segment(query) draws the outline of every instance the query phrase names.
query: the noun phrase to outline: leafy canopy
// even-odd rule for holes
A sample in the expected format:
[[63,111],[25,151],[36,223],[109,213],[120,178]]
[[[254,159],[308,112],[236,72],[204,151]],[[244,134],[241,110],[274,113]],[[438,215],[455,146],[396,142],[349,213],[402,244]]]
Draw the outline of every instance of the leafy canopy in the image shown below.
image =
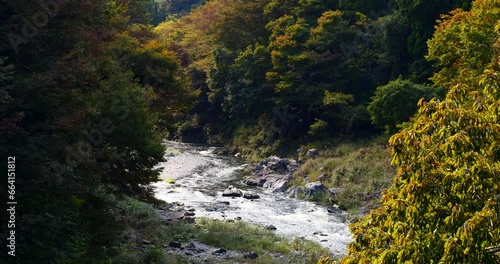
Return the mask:
[[[442,78],[443,83],[454,83],[444,100],[432,99],[429,103],[419,102],[420,108],[413,122],[408,128],[390,138],[393,164],[399,167],[398,173],[393,182],[393,186],[384,193],[381,207],[372,211],[363,221],[350,225],[355,239],[349,246],[349,252],[341,263],[401,263],[405,262],[420,263],[500,263],[500,257],[494,253],[500,243],[500,159],[500,88],[497,39],[492,46],[477,51],[489,54],[495,54],[492,61],[480,75],[478,71],[465,71],[454,81],[455,75]],[[471,13],[460,11],[450,20],[442,23],[440,30],[454,28],[456,23],[463,25],[460,18],[472,16],[493,7],[497,1],[476,1]],[[483,28],[474,30],[478,32],[498,31],[498,24],[490,23],[480,23]],[[448,45],[452,47],[458,43],[451,41],[439,45],[444,48]],[[439,37],[442,32],[438,31],[435,36]],[[476,84],[471,80],[479,80]],[[430,44],[437,42],[433,39]]]

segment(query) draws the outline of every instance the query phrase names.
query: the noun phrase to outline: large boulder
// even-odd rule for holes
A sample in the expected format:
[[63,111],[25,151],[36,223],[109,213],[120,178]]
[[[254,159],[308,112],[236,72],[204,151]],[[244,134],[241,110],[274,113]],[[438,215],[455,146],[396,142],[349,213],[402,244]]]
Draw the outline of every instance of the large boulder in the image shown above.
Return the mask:
[[319,194],[323,192],[327,189],[321,182],[317,181],[318,182],[307,183],[305,186],[305,190],[304,190],[306,195],[314,195]]
[[292,173],[298,169],[300,165],[297,161],[290,159],[284,158],[280,158],[276,156],[271,156],[257,164],[253,171],[252,175],[245,179],[244,183],[250,186],[254,186],[263,187],[272,191],[273,192],[282,192],[286,191],[289,182],[292,178]]
[[267,176],[266,181],[263,186],[264,188],[268,189],[272,192],[284,192],[287,190],[288,184],[292,178],[292,175],[290,174],[285,175],[281,174],[273,174]]
[[288,174],[292,173],[297,170],[300,165],[294,160],[289,159],[285,158],[280,158],[276,156],[271,156],[266,159],[262,161],[255,167],[253,171],[253,175],[284,174]]

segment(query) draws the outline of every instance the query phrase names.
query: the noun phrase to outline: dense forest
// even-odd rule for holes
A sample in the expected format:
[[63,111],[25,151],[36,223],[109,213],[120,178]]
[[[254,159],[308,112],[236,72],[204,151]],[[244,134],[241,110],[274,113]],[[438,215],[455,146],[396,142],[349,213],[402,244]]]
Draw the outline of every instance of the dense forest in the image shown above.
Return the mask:
[[[323,145],[368,140],[383,135],[389,139],[392,162],[397,171],[377,207],[350,226],[354,238],[342,263],[500,263],[500,80],[500,0],[351,0],[206,0],[7,0],[0,2],[1,29],[4,40],[0,44],[0,156],[2,173],[9,171],[8,157],[15,157],[15,179],[2,178],[2,186],[15,185],[15,193],[3,186],[0,195],[3,205],[12,194],[19,204],[16,214],[17,257],[9,256],[4,245],[0,262],[13,263],[117,263],[123,247],[121,239],[130,219],[125,217],[132,207],[130,199],[157,204],[151,184],[159,180],[159,164],[165,160],[163,139],[221,145],[248,161],[257,161],[270,155],[288,155],[303,145],[317,143]],[[2,221],[2,243],[9,243],[7,221]],[[142,259],[141,263],[161,263],[155,260]],[[320,263],[334,263],[328,257]]]

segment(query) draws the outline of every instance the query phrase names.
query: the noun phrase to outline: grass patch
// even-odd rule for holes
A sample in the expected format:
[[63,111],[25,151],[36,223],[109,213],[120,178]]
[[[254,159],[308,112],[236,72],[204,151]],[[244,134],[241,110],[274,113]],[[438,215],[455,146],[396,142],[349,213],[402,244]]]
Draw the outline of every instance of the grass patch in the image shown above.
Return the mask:
[[[245,252],[255,251],[259,256],[256,260],[234,259],[228,260],[228,263],[242,262],[246,263],[261,264],[308,263],[316,263],[321,257],[328,256],[330,252],[317,243],[299,238],[291,239],[277,235],[272,231],[268,230],[263,227],[239,221],[231,222],[202,218],[198,218],[196,224],[181,223],[165,224],[151,205],[133,199],[127,198],[124,203],[122,215],[127,231],[122,240],[122,245],[117,256],[109,260],[109,263],[126,264],[144,263],[167,264],[178,264],[191,263],[186,257],[178,255],[167,255],[162,246],[173,241],[186,242],[195,239],[210,246]],[[207,263],[221,264],[216,260],[207,259]],[[148,240],[150,245],[144,245],[143,240]]]
[[282,156],[287,156],[298,148],[300,144],[290,138],[285,138],[282,132],[282,128],[274,122],[275,118],[274,114],[270,113],[261,116],[257,121],[245,122],[237,127],[230,136],[231,140],[229,147],[230,151],[235,153],[239,152],[246,161],[253,162],[258,162],[272,155]]
[[[156,210],[149,204],[130,198],[126,198],[124,204],[124,212],[122,212],[123,221],[127,227],[126,233],[122,239],[123,242],[119,254],[112,259],[109,263],[125,264],[148,263],[165,263],[174,264],[189,263],[186,259],[181,256],[167,256],[161,246],[169,243],[173,241],[187,241],[197,234],[198,229],[193,225],[185,223],[178,223],[171,225],[166,225],[156,212]],[[143,244],[143,240],[147,240],[152,243],[143,250],[139,249]]]
[[[361,206],[373,207],[377,205],[381,191],[389,187],[395,174],[395,170],[390,164],[391,159],[386,137],[382,137],[367,141],[340,143],[333,145],[317,145],[311,144],[302,148],[305,150],[312,148],[318,148],[322,150],[320,156],[315,159],[308,159],[304,163],[294,174],[294,178],[290,184],[304,187],[306,183],[319,181],[329,188],[339,188],[343,190],[337,195],[334,202],[345,207],[353,214],[359,214],[359,210]],[[328,204],[330,201],[329,197],[320,196],[322,197],[307,197],[322,203]]]
[[[227,222],[204,218],[198,218],[197,225],[203,231],[198,235],[197,239],[202,242],[215,247],[222,247],[227,249],[245,252],[252,251],[264,256],[270,253],[278,253],[284,255],[288,263],[315,263],[322,257],[327,256],[331,253],[319,244],[311,241],[298,238],[291,240],[281,236],[276,235],[273,231],[268,230],[260,226],[255,225],[239,221],[233,222]],[[254,262],[257,263],[282,263],[280,262]],[[267,259],[259,257],[260,261]]]

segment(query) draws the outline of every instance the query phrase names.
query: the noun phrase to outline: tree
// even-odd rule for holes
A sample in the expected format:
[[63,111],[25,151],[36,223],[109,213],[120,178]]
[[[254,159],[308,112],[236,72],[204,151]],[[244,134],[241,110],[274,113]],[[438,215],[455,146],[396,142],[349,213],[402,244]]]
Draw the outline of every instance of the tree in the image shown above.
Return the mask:
[[497,54],[493,46],[497,43],[498,35],[498,28],[496,28],[500,19],[500,2],[491,0],[474,1],[472,11],[456,10],[449,15],[443,15],[437,27],[433,37],[428,43],[429,47],[429,54],[426,58],[435,64],[436,71],[431,79],[435,85],[442,86],[450,86],[460,83],[465,83],[471,85],[476,84],[484,70],[496,63],[495,59]]
[[[330,124],[330,128],[341,130],[350,129],[357,125],[364,124],[362,120],[354,125],[352,116],[362,117],[364,111],[356,106],[361,105],[368,100],[374,88],[372,75],[380,63],[378,54],[369,44],[369,38],[365,31],[370,27],[367,17],[359,13],[336,11],[331,10],[323,13],[317,20],[317,26],[311,26],[306,19],[289,15],[284,16],[266,25],[272,32],[269,47],[274,68],[266,74],[268,81],[275,86],[275,101],[278,108],[289,109],[294,108],[303,121],[302,128],[296,129],[299,133],[308,131],[302,131],[303,127],[309,127],[318,118]],[[332,93],[339,93],[353,96],[348,104],[335,104],[325,105],[325,91]]]
[[408,49],[412,58],[410,69],[412,73],[412,81],[419,83],[425,83],[432,74],[429,63],[425,61],[424,57],[427,53],[426,41],[431,38],[434,31],[434,27],[439,16],[456,8],[461,8],[468,9],[472,0],[458,0],[444,1],[422,0],[413,0],[409,1],[405,0],[396,0],[398,6],[403,18],[405,18],[408,25],[411,30],[407,41]]
[[[500,103],[499,54],[498,39],[488,48],[479,49],[474,55],[481,59],[484,55],[493,54],[492,62],[487,65],[482,73],[465,69],[461,74],[440,75],[442,83],[453,84],[444,100],[432,99],[429,103],[419,102],[420,108],[414,120],[408,127],[390,139],[394,165],[399,167],[397,176],[382,198],[382,206],[372,212],[360,222],[350,225],[355,238],[349,246],[349,252],[342,263],[392,263],[410,261],[414,263],[500,263],[500,258],[497,253],[500,243],[500,150]],[[444,29],[470,28],[474,32],[490,32],[495,23],[478,23],[490,29],[479,30],[473,27],[480,21],[467,19],[477,14],[488,14],[498,1],[476,1],[470,13],[457,10],[451,24],[446,23]],[[454,58],[457,41],[449,41],[440,46],[441,58]],[[470,26],[461,22],[471,22]],[[462,26],[454,27],[455,22]],[[434,38],[430,43],[437,42]]]
[[[121,204],[125,195],[146,200],[152,199],[151,183],[158,180],[159,171],[156,167],[163,158],[164,147],[161,143],[158,118],[172,114],[181,115],[189,104],[179,98],[190,98],[175,55],[157,42],[157,37],[145,23],[149,20],[143,3],[128,1],[93,0],[89,1],[57,1],[59,8],[52,7],[46,26],[37,21],[37,29],[17,51],[12,48],[9,42],[0,44],[0,153],[0,158],[7,161],[7,156],[16,156],[16,197],[23,210],[16,211],[16,241],[31,250],[20,251],[16,259],[19,263],[106,263],[117,252],[124,227],[121,223]],[[27,22],[19,17],[30,19],[48,10],[41,5],[42,1],[21,0],[1,2],[2,33],[6,36],[10,33],[24,34],[22,28]],[[155,86],[143,81],[148,73],[143,66],[149,64],[153,75],[164,73],[163,78],[169,82]],[[165,107],[172,107],[175,113],[169,113]],[[7,171],[3,162],[0,169]],[[5,190],[1,190],[0,195],[5,196]]]
[[399,167],[398,173],[391,187],[384,194],[381,207],[373,211],[362,221],[351,226],[355,239],[349,246],[349,252],[342,263],[392,263],[408,261],[415,263],[500,263],[500,258],[489,250],[500,245],[500,195],[500,147],[498,143],[500,139],[499,113],[500,107],[498,103],[500,83],[495,72],[490,72],[482,81],[482,90],[464,85],[458,85],[452,88],[443,102],[435,98],[428,103],[420,103],[421,108],[412,126],[393,136],[390,140],[393,156],[393,164]]
[[215,41],[221,43],[224,47],[234,51],[242,51],[248,46],[257,44],[258,45],[267,45],[269,37],[269,35],[264,26],[269,22],[263,15],[264,11],[264,7],[268,4],[270,0],[247,1],[239,0],[231,2],[230,6],[225,7],[220,18],[214,22],[215,26]]
[[368,110],[371,115],[372,122],[380,128],[384,128],[387,133],[395,133],[398,129],[398,125],[409,120],[416,112],[418,108],[417,105],[418,101],[422,98],[427,101],[435,97],[442,98],[443,96],[444,89],[435,88],[431,86],[414,84],[410,81],[399,78],[386,85],[378,87],[373,98],[368,107]]

